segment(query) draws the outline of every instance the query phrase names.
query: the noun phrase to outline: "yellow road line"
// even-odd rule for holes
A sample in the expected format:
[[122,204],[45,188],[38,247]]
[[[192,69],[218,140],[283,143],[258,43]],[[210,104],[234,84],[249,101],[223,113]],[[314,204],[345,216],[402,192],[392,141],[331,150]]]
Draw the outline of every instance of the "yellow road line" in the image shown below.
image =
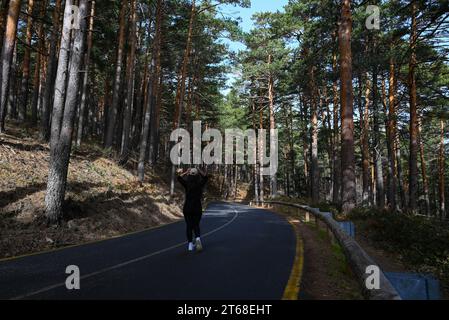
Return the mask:
[[296,226],[290,221],[289,221],[295,232],[296,238],[296,252],[295,259],[288,282],[284,290],[284,294],[283,295],[282,300],[298,300],[298,295],[299,295],[302,276],[303,268],[303,256],[304,252],[303,247],[303,242],[299,233]]

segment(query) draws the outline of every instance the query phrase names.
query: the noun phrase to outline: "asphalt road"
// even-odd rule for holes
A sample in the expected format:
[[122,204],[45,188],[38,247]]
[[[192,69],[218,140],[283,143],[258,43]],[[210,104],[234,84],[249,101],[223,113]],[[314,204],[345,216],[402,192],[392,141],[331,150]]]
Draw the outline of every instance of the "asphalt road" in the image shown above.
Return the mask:
[[[295,256],[295,233],[287,221],[274,213],[237,204],[221,203],[212,203],[207,208],[201,224],[204,251],[196,253],[187,252],[187,245],[185,241],[185,225],[183,221],[143,232],[109,240],[0,262],[0,299],[154,299],[169,300],[224,299],[281,299],[290,274]],[[68,276],[65,272],[68,265],[75,265],[79,267],[81,277],[79,290],[68,290],[64,284]]]

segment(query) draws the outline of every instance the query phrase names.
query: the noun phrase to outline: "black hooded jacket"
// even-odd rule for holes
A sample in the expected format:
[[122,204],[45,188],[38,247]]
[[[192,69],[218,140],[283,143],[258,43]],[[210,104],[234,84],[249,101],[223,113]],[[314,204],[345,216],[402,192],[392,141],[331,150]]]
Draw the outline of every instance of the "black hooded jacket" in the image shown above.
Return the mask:
[[201,202],[203,194],[203,189],[208,180],[208,176],[203,176],[200,174],[195,175],[178,176],[178,180],[185,189],[185,201],[183,210],[184,214],[202,214],[202,204]]

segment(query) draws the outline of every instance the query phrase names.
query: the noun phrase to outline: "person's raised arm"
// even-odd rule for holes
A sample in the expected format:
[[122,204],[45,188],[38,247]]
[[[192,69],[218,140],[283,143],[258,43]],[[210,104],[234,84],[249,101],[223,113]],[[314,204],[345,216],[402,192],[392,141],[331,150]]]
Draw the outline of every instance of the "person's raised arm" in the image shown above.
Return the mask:
[[186,187],[186,183],[184,179],[184,176],[190,171],[188,170],[178,169],[176,173],[177,173],[177,179],[181,184],[182,185],[184,186],[182,187]]
[[206,171],[202,170],[203,169],[198,168],[198,170],[201,175],[201,176],[206,177],[207,175],[207,168]]
[[208,180],[207,169],[206,172],[198,168],[198,171],[202,178],[202,180],[201,185],[204,186]]

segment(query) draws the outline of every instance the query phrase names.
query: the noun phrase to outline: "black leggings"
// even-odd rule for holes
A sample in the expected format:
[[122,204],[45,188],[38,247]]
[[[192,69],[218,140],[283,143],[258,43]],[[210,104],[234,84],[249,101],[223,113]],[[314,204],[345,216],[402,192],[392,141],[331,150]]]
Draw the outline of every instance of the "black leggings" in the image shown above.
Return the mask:
[[195,235],[195,237],[200,237],[200,228],[199,224],[201,219],[201,213],[197,213],[193,214],[189,213],[184,213],[184,216],[186,224],[186,233],[188,241],[188,242],[192,242],[193,240],[193,232]]

